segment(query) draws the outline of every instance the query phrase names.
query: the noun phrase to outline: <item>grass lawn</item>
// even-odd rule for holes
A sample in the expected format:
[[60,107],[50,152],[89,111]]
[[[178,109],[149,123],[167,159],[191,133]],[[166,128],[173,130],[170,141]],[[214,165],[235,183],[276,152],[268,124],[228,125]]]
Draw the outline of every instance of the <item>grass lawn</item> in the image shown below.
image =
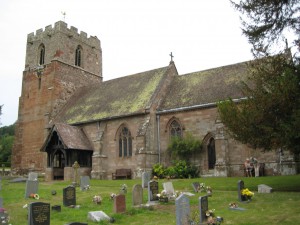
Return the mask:
[[[151,209],[138,209],[132,207],[132,198],[131,191],[134,184],[141,184],[141,179],[131,180],[91,180],[91,188],[87,191],[76,190],[77,205],[80,205],[80,209],[63,207],[63,189],[71,183],[63,181],[47,182],[40,181],[39,188],[40,200],[24,199],[25,191],[25,183],[10,183],[8,179],[2,178],[2,188],[0,195],[3,199],[3,205],[10,215],[10,224],[15,225],[27,225],[27,209],[22,208],[26,204],[36,201],[46,202],[52,205],[61,205],[62,209],[61,212],[51,211],[51,225],[63,225],[66,223],[74,221],[79,222],[88,222],[89,225],[96,224],[100,224],[104,225],[109,223],[105,221],[99,223],[86,220],[89,211],[97,211],[101,210],[110,216],[115,218],[115,224],[138,225],[176,225],[175,202],[161,203]],[[213,188],[213,195],[209,199],[209,209],[215,209],[216,216],[222,216],[224,220],[223,224],[255,225],[276,224],[299,224],[300,218],[300,175],[293,176],[278,176],[247,178],[246,177],[240,178],[236,177],[232,178],[208,178],[186,179],[177,179],[171,180],[176,191],[184,191],[193,192],[192,182],[204,183]],[[128,187],[128,191],[126,195],[126,213],[122,214],[113,214],[113,201],[110,200],[110,193],[119,193],[120,187],[125,183]],[[246,204],[238,202],[237,187],[237,183],[241,178],[244,182],[246,187],[255,193],[251,202]],[[195,196],[190,197],[191,211],[195,213],[198,209],[199,197],[204,195],[204,193],[196,193]],[[257,185],[264,184],[271,186],[274,192],[270,194],[261,194],[257,193]],[[239,211],[229,210],[228,203],[235,202],[246,211]],[[97,205],[92,202],[93,195],[99,195],[103,198],[102,205]],[[144,203],[146,203],[148,194],[146,189],[144,189]],[[163,179],[159,181],[159,189],[162,190],[162,183],[167,181]],[[56,195],[51,194],[52,190],[57,191]]]

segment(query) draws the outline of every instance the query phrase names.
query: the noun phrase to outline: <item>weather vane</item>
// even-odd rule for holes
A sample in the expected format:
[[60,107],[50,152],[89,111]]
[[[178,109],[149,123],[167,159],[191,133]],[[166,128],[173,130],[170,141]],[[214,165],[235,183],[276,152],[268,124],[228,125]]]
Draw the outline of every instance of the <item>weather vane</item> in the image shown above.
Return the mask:
[[65,23],[65,20],[66,12],[61,12],[63,16],[63,20]]

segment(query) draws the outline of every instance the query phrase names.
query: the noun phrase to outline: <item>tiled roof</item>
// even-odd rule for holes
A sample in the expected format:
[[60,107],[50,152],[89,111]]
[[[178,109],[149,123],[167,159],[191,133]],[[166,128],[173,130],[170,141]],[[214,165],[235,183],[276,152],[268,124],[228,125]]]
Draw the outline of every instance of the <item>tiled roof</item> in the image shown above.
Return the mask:
[[41,150],[45,151],[49,142],[50,142],[53,135],[53,132],[56,132],[62,143],[65,149],[87,150],[93,150],[86,136],[82,130],[78,127],[72,126],[66,124],[60,123],[55,123],[50,133]]
[[167,71],[168,67],[161,68],[136,74],[115,79],[103,82],[99,85],[88,86],[77,91],[77,92],[68,102],[58,117],[60,121],[70,124],[75,124],[98,120],[140,113],[144,113],[152,104],[151,100],[157,90],[162,79]]
[[159,110],[168,110],[177,108],[188,107],[205,104],[219,102],[217,101],[228,99],[229,97],[234,98],[239,98],[243,97],[240,87],[241,87],[241,81],[246,79],[247,75],[247,68],[246,63],[241,63],[232,65],[192,73],[184,75],[176,76],[173,81],[168,94],[161,104]]

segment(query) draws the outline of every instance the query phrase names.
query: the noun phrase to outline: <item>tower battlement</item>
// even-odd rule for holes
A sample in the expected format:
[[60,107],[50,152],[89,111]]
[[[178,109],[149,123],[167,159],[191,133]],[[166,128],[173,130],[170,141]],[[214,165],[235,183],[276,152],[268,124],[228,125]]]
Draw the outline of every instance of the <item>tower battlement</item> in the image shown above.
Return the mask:
[[82,31],[79,34],[77,28],[72,26],[69,29],[67,24],[68,23],[66,23],[62,21],[59,21],[54,24],[54,27],[51,25],[46,26],[45,29],[37,29],[35,33],[33,32],[28,34],[27,37],[27,41],[28,43],[32,43],[35,41],[42,40],[54,36],[56,33],[61,32],[68,36],[70,38],[72,38],[77,39],[86,44],[92,46],[96,48],[100,48],[100,41],[96,36],[92,36],[88,37],[87,33]]

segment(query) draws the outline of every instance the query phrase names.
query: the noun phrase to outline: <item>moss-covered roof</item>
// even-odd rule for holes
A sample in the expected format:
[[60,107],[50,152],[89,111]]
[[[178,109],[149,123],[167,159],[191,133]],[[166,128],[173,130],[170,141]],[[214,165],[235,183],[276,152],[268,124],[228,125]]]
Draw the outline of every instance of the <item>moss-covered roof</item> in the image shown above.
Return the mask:
[[228,98],[238,98],[243,97],[240,89],[241,85],[241,81],[246,79],[247,75],[247,67],[246,63],[240,63],[238,64],[230,65],[193,73],[188,74],[184,75],[176,76],[173,81],[168,94],[167,94],[165,99],[163,100],[159,110],[166,110],[185,107],[188,107],[210,103],[214,103]]
[[69,100],[62,111],[59,116],[59,120],[71,124],[75,124],[98,120],[140,113],[144,113],[151,105],[151,101],[154,94],[159,87],[161,81],[167,71],[168,67],[161,68],[136,74],[115,79],[103,82],[99,85],[96,85],[85,87],[77,91],[75,95]]

